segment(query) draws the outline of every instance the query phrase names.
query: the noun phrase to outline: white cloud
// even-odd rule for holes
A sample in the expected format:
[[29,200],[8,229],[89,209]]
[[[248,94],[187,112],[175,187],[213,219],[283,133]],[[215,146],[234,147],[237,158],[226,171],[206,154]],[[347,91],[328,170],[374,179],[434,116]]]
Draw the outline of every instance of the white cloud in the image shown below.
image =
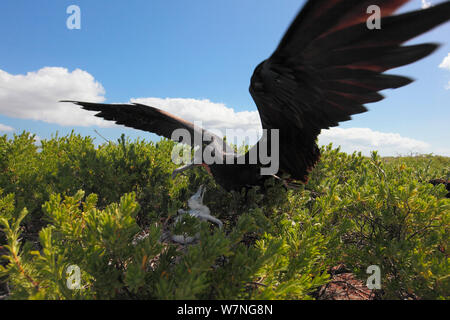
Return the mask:
[[222,129],[226,128],[235,129],[248,129],[262,126],[261,124],[258,111],[246,111],[238,112],[222,103],[216,103],[206,99],[201,100],[185,98],[138,98],[129,100],[132,102],[140,103],[151,106],[156,107],[192,122],[197,121],[202,121],[206,127],[213,129]]
[[441,68],[446,69],[450,71],[450,53],[448,53],[447,57],[445,57],[441,64],[440,63],[439,68]]
[[[219,135],[225,134],[229,137],[227,129],[241,130],[241,133],[236,134],[237,138],[236,143],[241,144],[245,135],[243,132],[247,133],[248,141],[251,144],[255,144],[261,131],[261,124],[258,111],[246,111],[238,112],[222,103],[214,103],[207,99],[203,100],[178,98],[139,98],[129,101],[140,103],[159,108],[191,122],[199,121],[203,127],[208,129]],[[414,153],[435,153],[445,155],[450,155],[450,150],[443,150],[434,148],[426,142],[402,136],[397,133],[387,133],[375,131],[368,128],[349,128],[347,129],[337,127],[327,130],[323,130],[319,138],[319,143],[322,145],[332,143],[336,146],[340,145],[343,152],[351,153],[355,151],[361,151],[364,155],[369,155],[371,151],[376,150],[383,156],[389,156],[402,155]]]
[[[96,102],[103,102],[105,91],[100,83],[95,80],[88,72],[77,69],[71,72],[64,68],[54,67],[45,67],[36,72],[30,72],[25,75],[12,75],[0,69],[0,114],[17,118],[38,120],[68,126],[116,126],[112,123],[93,116],[94,112],[89,112],[71,104],[58,103],[59,100],[76,100]],[[261,123],[258,111],[236,111],[222,103],[215,103],[207,99],[171,98],[160,98],[150,97],[131,99],[130,102],[136,102],[156,107],[192,122],[201,122],[202,126],[220,135],[226,134],[230,138],[230,132],[225,130],[232,130],[237,139],[233,143],[241,143],[244,137],[248,138],[248,143],[255,144],[261,131]],[[329,130],[323,130],[319,138],[320,144],[327,144],[331,142],[336,146],[341,145],[343,151],[351,153],[356,150],[361,151],[367,155],[373,150],[378,150],[381,155],[393,155],[415,153],[428,153],[433,152],[445,155],[450,155],[450,150],[435,149],[425,142],[401,136],[395,133],[386,133],[374,131],[368,128],[333,128]],[[450,71],[450,53],[439,66]],[[14,128],[0,124],[0,131],[14,131]]]
[[207,129],[220,136],[226,135],[227,137],[236,136],[235,143],[240,144],[246,135],[250,144],[256,143],[257,139],[261,132],[261,123],[258,111],[242,111],[238,112],[222,103],[216,103],[206,99],[201,100],[184,98],[152,98],[143,98],[131,99],[131,102],[140,103],[158,108],[168,112],[188,121],[193,122],[198,122],[203,128]]
[[0,124],[0,132],[10,132],[15,130],[15,129],[11,127],[6,125]]
[[[441,64],[440,63],[439,68],[445,69],[449,71],[450,71],[450,53],[448,53],[447,57],[445,57]],[[448,90],[450,90],[450,81],[449,81],[445,88]]]
[[99,118],[94,117],[88,112],[68,103],[58,103],[59,100],[76,100],[98,102],[104,101],[104,90],[101,84],[94,79],[88,72],[78,69],[71,72],[64,68],[56,67],[45,67],[35,72],[29,72],[25,75],[12,75],[0,69],[0,114],[16,118],[38,120],[58,124],[65,126],[77,125],[84,126],[96,125],[105,126],[111,126],[111,124]]
[[37,135],[34,137],[34,141],[35,145],[39,146],[41,145],[41,141],[42,139],[38,136]]
[[428,8],[432,5],[431,1],[425,0],[421,0],[422,4],[422,9],[424,9]]
[[378,151],[381,156],[389,156],[402,155],[414,153],[431,153],[433,148],[427,143],[422,141],[401,136],[400,134],[394,133],[385,133],[372,130],[368,128],[343,128],[335,127],[328,130],[323,130],[319,138],[319,144],[324,145],[331,143],[335,146],[341,145],[342,151],[349,153],[356,151],[361,151],[364,155],[369,155],[371,151]]

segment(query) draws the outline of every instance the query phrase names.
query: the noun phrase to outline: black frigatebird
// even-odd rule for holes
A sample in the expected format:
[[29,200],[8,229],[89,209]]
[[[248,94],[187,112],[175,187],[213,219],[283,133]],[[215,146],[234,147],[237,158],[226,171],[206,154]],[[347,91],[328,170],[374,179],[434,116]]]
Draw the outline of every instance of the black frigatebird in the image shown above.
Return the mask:
[[[287,183],[294,181],[306,182],[310,171],[319,159],[320,153],[316,140],[322,129],[327,129],[351,119],[351,115],[368,111],[363,104],[381,101],[384,97],[377,91],[405,86],[414,80],[403,76],[384,74],[387,70],[409,64],[430,55],[438,46],[435,42],[416,45],[402,45],[407,41],[449,20],[450,16],[450,1],[424,9],[397,15],[392,15],[409,0],[308,0],[288,29],[272,56],[257,66],[251,79],[250,91],[259,112],[263,129],[279,129],[279,170],[276,176]],[[208,135],[212,140],[191,144],[204,146],[212,144],[218,146],[224,143],[221,138],[187,121],[159,109],[141,104],[105,104],[71,101],[90,111],[98,111],[97,116],[133,128],[152,132],[170,139],[175,129],[185,129],[191,134]],[[243,187],[262,185],[267,176],[261,174],[260,169],[268,164],[258,160],[251,165],[248,152],[243,155],[233,154],[234,159],[240,157],[240,161],[208,164],[204,163],[191,164],[175,170],[174,174],[197,165],[203,165],[214,178],[216,182],[227,190],[239,190]],[[379,27],[370,26],[368,8],[374,5],[379,6]],[[216,157],[226,157],[225,152],[219,152]],[[264,143],[272,143],[269,134]],[[261,139],[251,150],[260,146]]]

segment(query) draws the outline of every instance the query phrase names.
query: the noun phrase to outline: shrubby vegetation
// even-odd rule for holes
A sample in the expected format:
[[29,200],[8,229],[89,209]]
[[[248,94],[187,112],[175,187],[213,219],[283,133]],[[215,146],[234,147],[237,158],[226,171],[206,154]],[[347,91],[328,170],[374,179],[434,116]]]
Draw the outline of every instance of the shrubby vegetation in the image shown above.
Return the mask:
[[[225,193],[200,167],[172,180],[170,176],[175,166],[170,160],[173,142],[165,140],[158,143],[128,140],[123,137],[116,143],[107,143],[96,147],[92,139],[74,134],[42,141],[40,147],[36,146],[33,135],[25,132],[12,138],[0,137],[0,256],[0,293],[11,299],[313,299],[318,288],[328,282],[329,268],[343,263],[364,281],[370,276],[366,272],[367,266],[376,265],[381,268],[381,287],[376,296],[385,299],[448,299],[450,295],[449,262],[449,204],[444,186],[434,186],[426,182],[433,178],[449,178],[450,158],[430,156],[382,159],[375,152],[370,159],[357,154],[348,155],[330,147],[322,148],[322,159],[311,175],[309,183],[300,190],[287,190],[277,181],[268,181],[265,194],[256,188],[241,194]],[[207,189],[204,201],[213,215],[225,222],[222,231],[213,225],[191,221],[175,224],[175,216],[202,183]],[[200,231],[200,240],[190,245],[180,245],[169,240],[174,232],[192,234]],[[80,273],[80,289],[69,289],[74,274],[67,273],[69,266],[78,266]]]

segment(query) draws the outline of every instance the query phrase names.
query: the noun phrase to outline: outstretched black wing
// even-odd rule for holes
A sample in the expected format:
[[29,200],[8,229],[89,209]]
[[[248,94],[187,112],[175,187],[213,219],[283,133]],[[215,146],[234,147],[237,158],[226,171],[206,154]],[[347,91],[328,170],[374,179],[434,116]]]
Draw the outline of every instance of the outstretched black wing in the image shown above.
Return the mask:
[[[83,109],[91,111],[99,111],[95,116],[132,128],[154,133],[172,140],[172,133],[178,129],[185,129],[190,133],[191,146],[202,144],[204,147],[210,143],[211,139],[214,139],[216,143],[223,143],[221,138],[208,131],[197,126],[190,122],[157,108],[137,103],[131,104],[107,104],[73,101],[66,100],[60,102],[70,102],[82,106]],[[202,140],[197,144],[193,135],[198,135]]]
[[[389,88],[398,88],[411,83],[411,79],[399,76],[382,74],[386,70],[408,64],[427,56],[437,48],[437,44],[425,44],[409,46],[401,46],[406,41],[417,36],[450,19],[450,1],[446,2],[428,9],[392,16],[395,11],[409,0],[309,0],[293,22],[276,50],[270,58],[262,62],[255,70],[251,80],[250,92],[258,108],[264,129],[280,129],[280,170],[291,175],[295,179],[306,181],[308,173],[321,156],[315,141],[322,129],[337,126],[339,122],[351,119],[351,115],[367,111],[363,104],[379,101],[384,97],[377,92]],[[370,16],[367,12],[370,5],[377,5],[381,10],[381,29],[369,29],[366,22]]]

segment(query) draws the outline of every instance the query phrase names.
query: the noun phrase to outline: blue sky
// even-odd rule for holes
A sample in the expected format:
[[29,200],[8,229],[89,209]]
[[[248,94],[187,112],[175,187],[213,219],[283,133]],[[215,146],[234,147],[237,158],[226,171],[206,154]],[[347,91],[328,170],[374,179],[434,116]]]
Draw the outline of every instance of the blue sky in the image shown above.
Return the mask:
[[[236,122],[243,118],[249,126],[255,125],[256,108],[248,90],[251,74],[258,63],[270,56],[287,28],[303,4],[303,0],[190,0],[128,0],[70,0],[1,0],[0,5],[0,38],[2,42],[0,53],[0,68],[4,83],[0,82],[0,129],[9,135],[26,130],[35,133],[41,138],[48,138],[54,133],[66,134],[73,129],[82,134],[96,136],[94,129],[113,141],[123,132],[132,137],[155,139],[153,135],[121,127],[83,120],[88,113],[78,110],[76,115],[67,110],[76,106],[42,105],[46,101],[83,98],[111,103],[140,99],[162,108],[166,104],[170,111],[184,116],[192,108],[205,108],[202,119],[208,122],[208,117],[221,116],[223,121]],[[379,149],[386,155],[413,152],[432,152],[450,156],[450,131],[448,125],[450,118],[450,90],[446,89],[450,81],[450,61],[447,69],[444,60],[450,52],[450,24],[448,23],[410,42],[439,42],[443,45],[432,55],[414,64],[393,70],[388,73],[405,75],[417,79],[415,83],[401,89],[385,91],[386,100],[368,105],[370,112],[355,116],[354,120],[340,124],[341,131],[325,134],[323,141],[343,144],[345,151]],[[68,30],[66,8],[71,5],[78,5],[81,10],[81,30]],[[421,0],[413,0],[401,10],[407,11],[421,8]],[[9,90],[6,98],[2,98],[1,85]],[[53,117],[51,107],[58,111],[61,118]]]

